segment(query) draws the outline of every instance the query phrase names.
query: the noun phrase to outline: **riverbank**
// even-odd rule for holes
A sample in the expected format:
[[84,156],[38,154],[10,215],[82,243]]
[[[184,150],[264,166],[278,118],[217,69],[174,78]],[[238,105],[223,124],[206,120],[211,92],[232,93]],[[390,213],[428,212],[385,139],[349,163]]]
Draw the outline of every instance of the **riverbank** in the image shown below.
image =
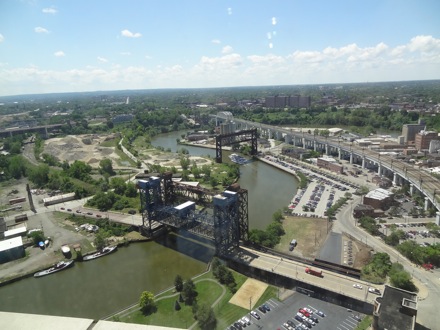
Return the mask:
[[[39,265],[40,266],[35,267],[33,263],[29,266],[24,265],[20,272],[11,274],[10,277],[0,277],[0,287],[13,283],[26,278],[32,277],[35,273],[48,268],[52,266],[57,263],[66,259],[64,256],[60,255],[56,258],[51,259],[50,263],[46,262]],[[127,239],[123,241],[122,240],[115,244],[118,248],[122,247],[126,247],[130,244],[144,242],[152,241],[154,239],[142,236],[139,233],[133,232],[123,236]],[[81,261],[77,261],[77,252],[74,251],[69,259],[70,260],[74,260],[78,262],[83,262]],[[29,261],[30,256],[25,256],[25,260],[21,259],[14,261],[15,263],[20,262],[24,262]],[[93,250],[81,256],[83,257],[97,252],[97,250]]]

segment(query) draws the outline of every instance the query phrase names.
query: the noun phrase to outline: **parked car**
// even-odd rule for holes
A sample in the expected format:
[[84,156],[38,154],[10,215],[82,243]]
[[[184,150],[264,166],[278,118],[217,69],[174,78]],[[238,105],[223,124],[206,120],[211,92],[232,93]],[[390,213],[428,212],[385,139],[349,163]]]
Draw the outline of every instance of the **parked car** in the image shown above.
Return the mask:
[[243,330],[241,329],[243,328],[241,323],[240,322],[236,322],[232,325],[239,330]]
[[258,320],[262,319],[261,318],[260,315],[256,312],[255,311],[251,311],[250,313],[252,317],[253,317]]
[[303,322],[302,318],[300,316],[296,315],[295,316],[294,318],[298,321],[301,322]]
[[327,316],[321,311],[317,311],[316,314],[322,317],[323,317]]
[[310,316],[310,313],[303,309],[299,309],[299,312],[305,316],[308,317]]
[[265,306],[263,307],[267,310],[265,311],[270,311],[271,310],[268,304],[264,304],[261,306]]
[[258,308],[262,313],[266,313],[266,307],[265,309],[264,305],[259,306]]
[[302,308],[310,314],[313,314],[313,311],[310,309],[306,307],[304,307]]
[[357,284],[353,284],[354,289],[355,288],[362,289],[362,286],[361,285],[356,283]]

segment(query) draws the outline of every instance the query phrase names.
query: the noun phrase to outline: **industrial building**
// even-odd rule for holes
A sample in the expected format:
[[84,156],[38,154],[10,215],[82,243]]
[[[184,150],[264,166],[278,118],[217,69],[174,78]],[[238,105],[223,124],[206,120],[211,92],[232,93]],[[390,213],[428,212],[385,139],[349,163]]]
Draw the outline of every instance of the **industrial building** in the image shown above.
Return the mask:
[[21,258],[25,256],[25,250],[23,244],[22,238],[23,237],[19,236],[17,237],[13,237],[13,238],[0,241],[0,264],[4,263]]
[[343,166],[337,162],[334,158],[328,157],[321,157],[317,159],[317,166],[339,174],[343,173]]
[[373,330],[412,330],[415,328],[417,313],[417,295],[418,294],[386,285],[382,297],[378,297],[374,302],[373,322],[372,327]]
[[422,130],[424,130],[426,125],[424,121],[420,120],[417,124],[407,124],[403,125],[402,130],[402,134],[404,143],[407,144],[415,141],[415,135],[421,131]]
[[431,131],[427,131],[423,130],[418,133],[416,133],[415,138],[415,148],[419,151],[424,151],[422,150],[428,151],[430,146],[431,141],[438,140],[439,140],[439,136],[437,132]]
[[43,201],[44,206],[47,206],[65,202],[68,201],[70,201],[75,199],[75,193],[69,193],[67,194],[59,195],[51,197],[44,198]]
[[363,204],[365,205],[369,205],[376,209],[380,209],[385,210],[389,208],[392,204],[394,201],[394,195],[393,193],[381,188],[377,188],[377,189],[371,191],[364,196],[363,200]]

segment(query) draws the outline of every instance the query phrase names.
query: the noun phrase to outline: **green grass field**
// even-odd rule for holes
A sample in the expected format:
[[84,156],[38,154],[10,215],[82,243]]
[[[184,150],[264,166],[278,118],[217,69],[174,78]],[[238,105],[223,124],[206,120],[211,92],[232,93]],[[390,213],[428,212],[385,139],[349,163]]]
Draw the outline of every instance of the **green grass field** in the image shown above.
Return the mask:
[[[141,313],[137,308],[131,313],[126,316],[120,317],[117,316],[113,319],[123,322],[183,328],[188,328],[196,322],[193,317],[192,310],[192,306],[187,306],[183,303],[180,303],[181,308],[178,312],[174,309],[175,301],[178,300],[179,294],[172,289],[162,293],[156,297],[157,307],[157,311],[150,315],[146,316]],[[229,301],[233,295],[227,288],[223,286],[214,279],[211,272],[209,272],[193,280],[198,293],[197,301],[199,306],[205,304],[212,305],[225,292],[219,303],[213,307],[217,320],[217,329],[224,329],[231,324],[249,312],[249,310],[230,304]],[[259,306],[264,302],[271,298],[276,298],[277,294],[277,288],[269,286],[255,306]],[[238,288],[246,281],[247,277],[235,272],[233,272]]]

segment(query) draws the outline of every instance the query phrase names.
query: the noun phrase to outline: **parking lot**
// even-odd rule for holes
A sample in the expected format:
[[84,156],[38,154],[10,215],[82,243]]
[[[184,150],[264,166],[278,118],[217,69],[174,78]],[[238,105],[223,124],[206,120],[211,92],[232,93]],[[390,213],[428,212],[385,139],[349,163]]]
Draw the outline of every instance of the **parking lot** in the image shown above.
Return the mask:
[[[281,302],[273,299],[267,301],[266,304],[270,307],[270,311],[263,313],[257,308],[260,306],[255,306],[253,310],[260,316],[259,320],[249,314],[245,315],[250,319],[250,324],[244,328],[250,330],[257,329],[272,329],[289,330],[294,328],[288,326],[287,321],[290,320],[289,324],[294,324],[296,329],[306,329],[310,328],[319,330],[320,329],[353,330],[364,317],[364,315],[347,309],[318,299],[312,298],[300,293],[295,292],[292,296]],[[304,308],[309,309],[314,313],[310,315],[318,320],[314,325],[301,328],[299,324],[307,324],[303,321],[301,322],[294,318],[300,310]],[[326,316],[320,316],[317,311],[321,311]]]

